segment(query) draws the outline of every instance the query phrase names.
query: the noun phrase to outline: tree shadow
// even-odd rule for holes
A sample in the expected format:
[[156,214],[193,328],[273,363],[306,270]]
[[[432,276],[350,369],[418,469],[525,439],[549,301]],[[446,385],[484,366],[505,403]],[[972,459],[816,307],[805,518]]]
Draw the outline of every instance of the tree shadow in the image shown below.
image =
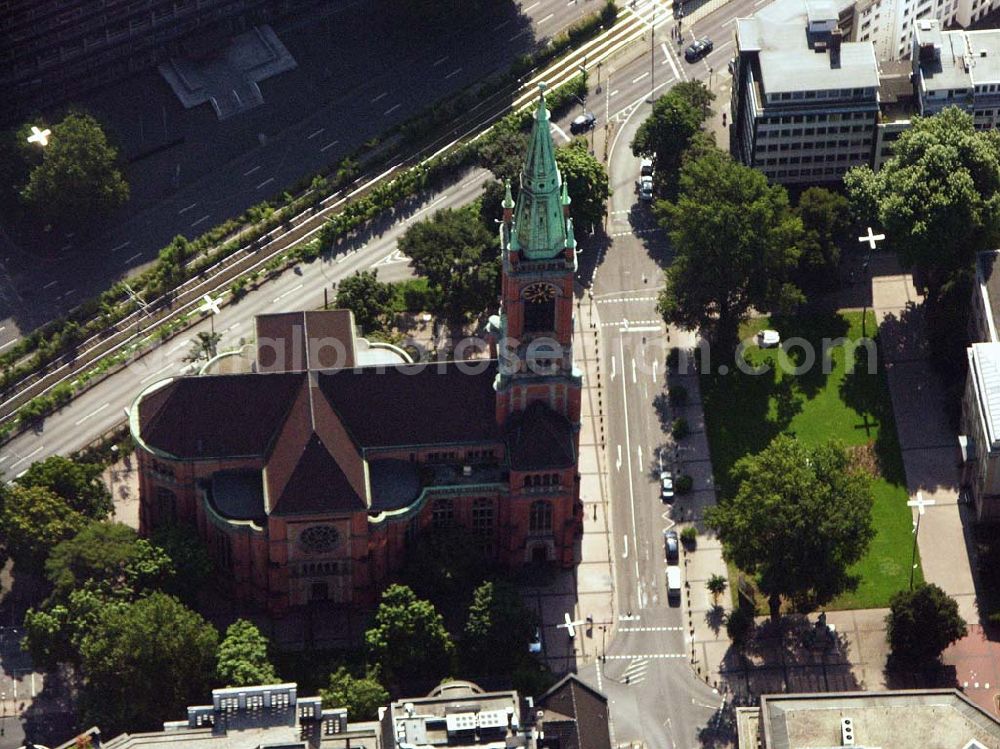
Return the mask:
[[725,622],[725,612],[722,606],[718,604],[714,604],[705,614],[705,621],[717,636]]

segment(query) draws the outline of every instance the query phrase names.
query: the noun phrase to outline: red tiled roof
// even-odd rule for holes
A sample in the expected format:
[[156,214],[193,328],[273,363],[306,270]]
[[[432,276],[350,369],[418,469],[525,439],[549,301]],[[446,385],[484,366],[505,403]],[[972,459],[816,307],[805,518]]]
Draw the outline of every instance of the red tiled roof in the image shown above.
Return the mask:
[[281,515],[350,512],[366,510],[365,503],[354,490],[344,473],[320,438],[314,433],[304,447],[293,472],[274,507],[273,513]]

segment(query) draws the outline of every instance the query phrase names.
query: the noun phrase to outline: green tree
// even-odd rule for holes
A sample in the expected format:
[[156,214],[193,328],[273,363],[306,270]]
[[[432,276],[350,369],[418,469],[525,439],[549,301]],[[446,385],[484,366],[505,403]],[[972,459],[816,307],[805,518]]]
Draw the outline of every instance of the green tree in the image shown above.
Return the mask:
[[392,284],[378,281],[377,269],[361,270],[340,282],[335,303],[337,308],[348,309],[353,312],[356,323],[364,333],[380,332],[385,330],[391,319],[394,309],[395,296]]
[[14,480],[17,484],[27,487],[41,487],[49,489],[67,502],[72,509],[90,518],[103,519],[113,511],[113,501],[110,493],[102,478],[104,467],[99,464],[79,462],[56,454],[43,460],[33,463],[24,474]]
[[193,341],[188,354],[184,357],[184,361],[195,363],[212,359],[217,353],[217,346],[222,337],[221,333],[201,331],[197,333],[196,337]]
[[794,277],[801,287],[808,290],[829,288],[836,284],[841,254],[841,246],[846,239],[850,223],[850,205],[846,197],[824,188],[810,187],[801,194],[795,213],[802,221],[804,232],[800,265]]
[[88,522],[87,518],[72,508],[64,499],[45,487],[29,487],[14,485],[4,489],[3,511],[0,517],[0,537],[4,538],[8,554],[13,558],[20,571],[41,574],[48,555],[57,544],[77,534]]
[[725,576],[718,574],[712,574],[706,584],[707,589],[711,594],[713,598],[713,602],[717,603],[719,598],[725,591],[728,585]]
[[412,678],[433,679],[445,676],[450,671],[450,660],[454,647],[441,616],[429,601],[418,599],[410,588],[400,585],[392,585],[383,594],[371,628],[365,632],[365,641],[369,652],[390,680],[396,682]]
[[888,248],[897,249],[904,266],[916,266],[924,270],[931,289],[944,282],[957,270],[970,266],[977,252],[995,247],[1000,239],[1000,133],[975,131],[972,116],[955,107],[950,107],[931,117],[917,117],[894,144],[892,156],[876,174],[868,167],[855,168],[846,174],[844,180],[854,211],[860,221],[884,227]]
[[510,180],[513,186],[517,181],[525,160],[528,144],[528,134],[513,121],[505,118],[499,121],[481,141],[478,147],[478,155],[480,164],[491,171],[498,181]]
[[461,651],[469,673],[492,674],[507,673],[516,660],[514,655],[526,652],[536,621],[535,616],[525,606],[517,589],[505,581],[486,581],[475,589],[465,625]]
[[166,580],[163,587],[165,592],[175,596],[189,605],[195,605],[198,591],[212,575],[213,567],[211,559],[203,543],[194,530],[187,526],[176,524],[165,524],[156,528],[151,537],[152,543],[163,550],[171,560],[176,574]]
[[784,187],[770,186],[760,172],[740,165],[719,150],[684,164],[681,173],[679,198],[674,203],[663,201],[657,205],[662,224],[667,228],[676,256],[666,273],[666,287],[660,296],[658,308],[666,321],[688,329],[698,328],[717,345],[734,347],[738,339],[738,328],[751,309],[782,311],[803,300],[802,292],[789,280],[797,265],[803,233],[801,220],[792,214]]
[[362,677],[354,677],[346,667],[341,667],[330,676],[329,687],[319,692],[324,708],[347,708],[349,721],[364,721],[377,719],[378,707],[389,705],[391,695],[379,681],[377,669],[371,669]]
[[677,195],[678,179],[684,153],[711,113],[710,106],[715,97],[701,82],[694,81],[677,85],[655,102],[650,116],[641,124],[631,145],[634,154],[652,159],[654,164],[654,187],[659,194],[673,198]]
[[957,602],[935,584],[922,584],[911,591],[900,591],[894,594],[890,601],[890,612],[886,618],[887,636],[894,657],[903,661],[915,661],[926,662],[936,660],[945,648],[966,635],[967,631],[966,623],[959,613]]
[[219,680],[227,687],[242,687],[277,683],[278,679],[275,669],[268,657],[268,640],[252,622],[240,618],[228,627],[224,638],[219,646],[217,671]]
[[610,191],[608,176],[604,165],[589,153],[586,140],[581,137],[561,148],[556,149],[555,158],[571,199],[570,214],[573,220],[575,232],[580,235],[602,226]]
[[117,152],[109,143],[99,123],[89,115],[75,112],[69,114],[59,123],[53,126],[48,145],[44,147],[42,161],[30,173],[27,184],[22,191],[22,197],[38,216],[47,221],[57,221],[70,225],[79,225],[115,209],[127,201],[129,196],[128,184],[116,166]]
[[87,583],[81,588],[71,591],[65,599],[53,603],[51,599],[41,608],[27,610],[24,621],[25,635],[24,646],[36,666],[49,670],[55,669],[59,664],[68,663],[79,665],[79,649],[84,635],[91,630],[104,609],[123,599],[114,595],[109,596],[108,591],[98,591],[93,584]]
[[162,549],[139,537],[133,529],[118,522],[91,522],[72,538],[60,542],[52,550],[45,564],[46,575],[53,586],[52,600],[65,600],[72,591],[91,581],[106,589],[126,591],[132,595],[159,588],[175,574],[171,560]]
[[873,498],[870,477],[858,470],[842,445],[833,441],[812,448],[782,434],[760,453],[744,457],[735,464],[732,475],[739,488],[734,496],[708,511],[707,520],[718,532],[726,557],[744,571],[757,576],[760,589],[768,596],[772,619],[779,618],[781,596],[823,603],[854,583],[847,569],[865,554],[875,533],[872,523]]
[[82,640],[80,646],[80,670],[82,677],[81,705],[87,721],[99,725],[107,732],[159,730],[165,720],[177,719],[190,704],[200,704],[211,687],[216,668],[217,631],[199,615],[170,596],[157,592],[133,602],[104,606]]
[[411,259],[414,271],[427,278],[432,291],[440,294],[445,307],[444,312],[451,320],[458,322],[495,306],[499,290],[499,246],[495,234],[487,230],[480,221],[476,210],[474,206],[460,209],[447,209],[439,211],[430,219],[412,225],[399,240],[399,249]]

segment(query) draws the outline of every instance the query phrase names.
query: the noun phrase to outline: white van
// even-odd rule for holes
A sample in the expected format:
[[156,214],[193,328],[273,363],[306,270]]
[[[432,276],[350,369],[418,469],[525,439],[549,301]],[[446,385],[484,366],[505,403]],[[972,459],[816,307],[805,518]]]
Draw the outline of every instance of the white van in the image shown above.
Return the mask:
[[668,601],[673,604],[675,601],[679,606],[681,594],[681,574],[679,566],[675,565],[671,565],[667,567],[667,585]]

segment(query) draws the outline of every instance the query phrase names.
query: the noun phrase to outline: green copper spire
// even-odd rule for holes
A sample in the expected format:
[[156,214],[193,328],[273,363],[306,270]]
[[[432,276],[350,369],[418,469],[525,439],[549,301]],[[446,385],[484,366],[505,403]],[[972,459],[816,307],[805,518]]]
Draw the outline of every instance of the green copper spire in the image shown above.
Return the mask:
[[567,227],[563,211],[563,195],[568,202],[555,158],[555,149],[550,131],[549,118],[544,96],[544,84],[540,84],[539,102],[535,115],[527,154],[520,178],[521,186],[514,214],[514,224],[510,245],[512,249],[520,250],[527,259],[548,259],[563,253],[568,244]]
[[511,191],[510,180],[505,180],[505,193],[502,206],[505,210],[512,210],[515,206]]

